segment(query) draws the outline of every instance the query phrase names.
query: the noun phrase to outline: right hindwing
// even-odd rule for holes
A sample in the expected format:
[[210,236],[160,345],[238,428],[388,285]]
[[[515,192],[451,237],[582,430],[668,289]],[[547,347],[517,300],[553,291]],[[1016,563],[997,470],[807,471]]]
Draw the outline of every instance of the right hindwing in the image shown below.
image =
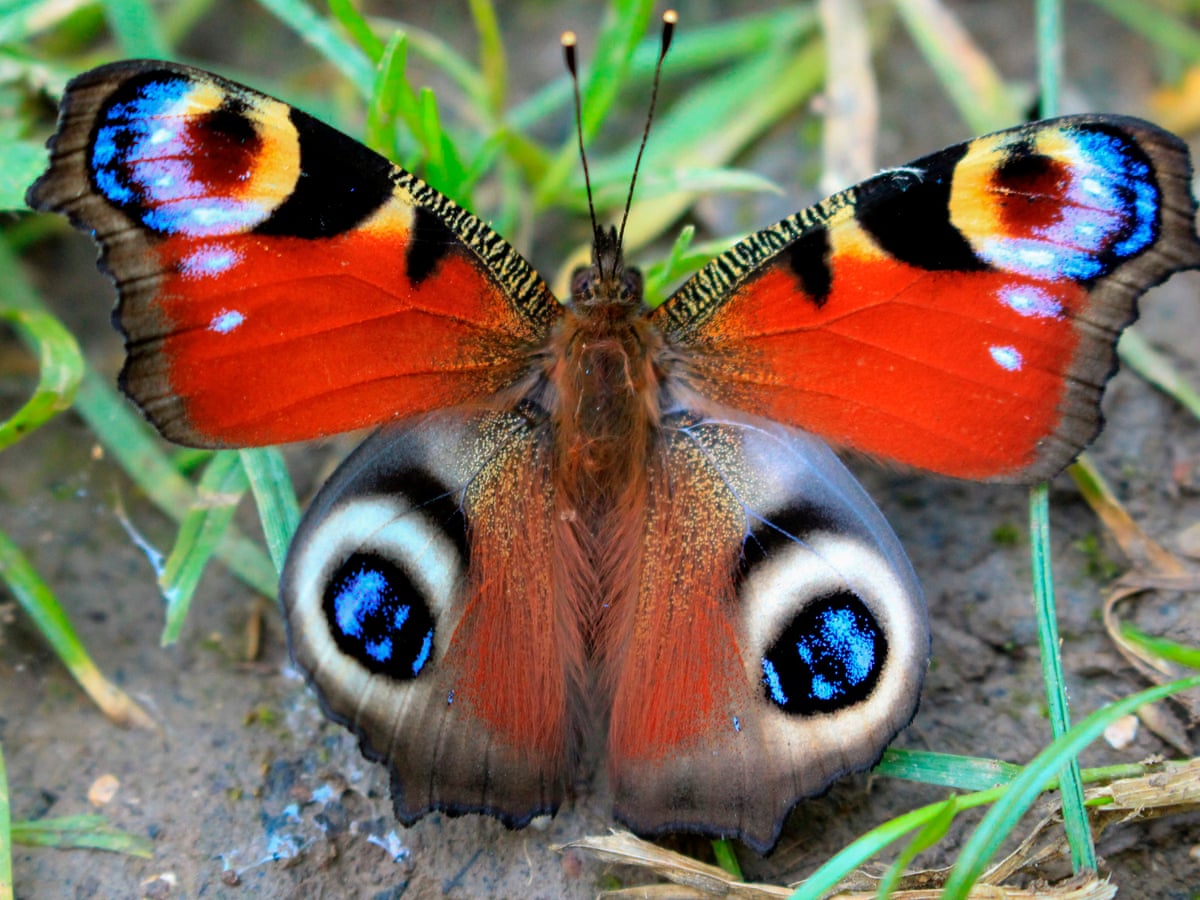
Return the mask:
[[722,415],[673,414],[664,421],[664,448],[651,466],[645,542],[633,615],[614,610],[605,637],[613,695],[608,757],[617,816],[639,832],[689,831],[738,837],[762,852],[774,845],[785,817],[798,800],[823,791],[838,776],[871,766],[914,714],[930,650],[923,594],[902,548],[878,509],[823,441],[793,429],[729,411]]

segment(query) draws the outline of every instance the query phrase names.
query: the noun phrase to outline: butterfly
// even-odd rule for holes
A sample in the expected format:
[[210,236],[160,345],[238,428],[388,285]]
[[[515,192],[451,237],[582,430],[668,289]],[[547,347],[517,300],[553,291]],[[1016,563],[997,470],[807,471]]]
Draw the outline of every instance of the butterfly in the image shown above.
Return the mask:
[[737,837],[760,851],[772,847],[791,808],[846,773],[870,767],[914,715],[931,644],[919,581],[891,527],[827,444],[954,478],[1022,483],[1053,477],[1099,432],[1101,391],[1115,368],[1115,342],[1145,290],[1184,268],[1200,267],[1189,157],[1179,139],[1141,120],[1085,115],[1042,121],[974,139],[885,172],[737,242],[651,310],[614,230],[597,228],[592,264],[576,273],[565,303],[507,241],[419,178],[297,109],[209,72],[156,61],[125,61],[84,73],[67,86],[48,171],[28,192],[31,207],[62,213],[95,236],[120,296],[114,319],[128,346],[120,385],[167,439],[194,447],[259,447],[377,426],[313,499],[292,542],[280,584],[290,650],[331,717],[356,732],[364,752],[390,768],[396,816],[408,824],[431,811],[491,813],[513,828],[559,808],[592,747],[602,746],[617,818],[643,834],[682,831]]

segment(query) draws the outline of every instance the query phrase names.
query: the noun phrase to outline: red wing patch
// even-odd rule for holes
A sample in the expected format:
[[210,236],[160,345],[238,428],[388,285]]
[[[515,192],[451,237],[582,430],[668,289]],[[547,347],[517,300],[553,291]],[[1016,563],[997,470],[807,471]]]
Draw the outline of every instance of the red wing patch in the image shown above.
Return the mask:
[[121,63],[91,72],[71,83],[49,171],[30,191],[31,206],[60,211],[96,233],[121,296],[116,317],[130,351],[121,383],[167,438],[202,447],[264,445],[339,432],[492,394],[521,376],[559,308],[545,284],[515,251],[483,224],[419,180],[336,131],[274,99],[196,70],[156,63]]

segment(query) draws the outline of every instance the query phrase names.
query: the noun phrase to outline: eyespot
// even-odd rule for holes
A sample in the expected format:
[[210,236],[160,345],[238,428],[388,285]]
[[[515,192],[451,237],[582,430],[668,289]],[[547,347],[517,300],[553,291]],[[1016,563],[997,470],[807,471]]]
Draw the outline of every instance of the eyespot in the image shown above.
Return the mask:
[[745,544],[738,596],[745,610],[743,619],[746,674],[764,702],[781,719],[798,725],[802,719],[825,719],[837,728],[874,729],[880,721],[889,722],[892,735],[907,721],[915,707],[928,652],[928,636],[920,587],[893,537],[865,526],[836,506],[798,502],[771,512],[772,527],[753,529]]
[[343,496],[322,518],[310,522],[293,548],[285,574],[283,596],[293,640],[299,635],[319,653],[323,665],[357,669],[364,675],[380,675],[400,681],[412,681],[433,666],[444,649],[443,618],[463,580],[466,564],[465,524],[454,501],[444,495],[433,501],[428,495],[442,489],[416,470],[408,470],[400,478],[410,494]]

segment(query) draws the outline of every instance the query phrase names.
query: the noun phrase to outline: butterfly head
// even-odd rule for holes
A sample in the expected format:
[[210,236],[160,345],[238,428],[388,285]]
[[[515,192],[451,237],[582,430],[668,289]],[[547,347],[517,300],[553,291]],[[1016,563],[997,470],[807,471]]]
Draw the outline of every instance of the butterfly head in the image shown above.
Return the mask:
[[591,266],[576,268],[571,280],[571,306],[577,310],[592,309],[599,307],[614,307],[636,312],[642,308],[644,292],[641,272],[634,267],[625,267],[620,238],[616,228],[596,227]]

